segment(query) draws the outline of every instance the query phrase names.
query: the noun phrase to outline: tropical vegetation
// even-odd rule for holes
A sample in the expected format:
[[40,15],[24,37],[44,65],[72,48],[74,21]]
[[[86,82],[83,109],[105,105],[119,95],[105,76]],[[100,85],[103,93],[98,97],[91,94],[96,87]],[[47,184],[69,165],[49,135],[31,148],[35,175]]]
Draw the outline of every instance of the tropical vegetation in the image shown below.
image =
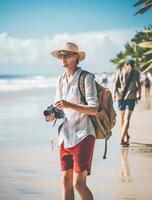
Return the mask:
[[[132,38],[130,42],[126,43],[124,47],[124,51],[119,52],[114,59],[111,60],[112,63],[115,64],[116,68],[122,68],[127,58],[133,58],[136,62],[136,68],[140,69],[138,70],[144,73],[147,72],[151,72],[152,74],[152,25],[147,26],[149,27],[145,27],[143,31],[140,31],[136,32],[135,36]],[[142,14],[148,10],[152,7],[152,0],[139,0],[138,2],[133,5],[136,7],[143,5],[142,6],[135,14],[135,15],[140,14]]]
[[152,6],[152,0],[140,0],[133,5],[136,7],[142,6],[135,14],[135,15],[140,14],[142,14],[149,10]]

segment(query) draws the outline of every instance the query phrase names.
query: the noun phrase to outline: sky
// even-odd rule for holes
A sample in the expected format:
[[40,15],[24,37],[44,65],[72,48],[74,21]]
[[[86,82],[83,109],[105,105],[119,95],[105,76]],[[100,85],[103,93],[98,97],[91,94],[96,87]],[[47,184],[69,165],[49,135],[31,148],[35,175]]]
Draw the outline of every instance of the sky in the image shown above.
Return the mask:
[[152,10],[150,10],[143,15],[134,16],[134,13],[139,9],[132,6],[138,0],[129,0],[125,1],[121,0],[79,0],[75,1],[67,0],[60,0],[56,1],[48,0],[0,0],[0,74],[40,74],[57,75],[63,70],[58,59],[51,57],[50,51],[62,48],[67,41],[78,43],[79,49],[86,52],[86,58],[80,65],[86,69],[94,72],[113,71],[114,67],[110,61],[113,58],[124,48],[124,44],[130,41],[137,31],[143,30],[144,27],[152,23]]

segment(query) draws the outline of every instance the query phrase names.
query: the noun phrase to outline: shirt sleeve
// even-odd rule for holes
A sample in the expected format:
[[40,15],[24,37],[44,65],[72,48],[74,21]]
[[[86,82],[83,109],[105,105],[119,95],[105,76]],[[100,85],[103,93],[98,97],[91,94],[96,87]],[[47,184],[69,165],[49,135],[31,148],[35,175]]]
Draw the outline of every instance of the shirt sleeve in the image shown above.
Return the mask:
[[86,75],[85,80],[85,96],[87,104],[93,106],[97,106],[99,105],[97,97],[97,91],[95,83],[94,76],[94,75],[90,73]]
[[136,80],[136,86],[139,91],[141,88],[140,75],[139,71],[138,73],[137,71]]
[[119,75],[120,77],[120,71],[119,69],[116,73],[114,84],[114,92],[118,91],[117,90],[121,85]]

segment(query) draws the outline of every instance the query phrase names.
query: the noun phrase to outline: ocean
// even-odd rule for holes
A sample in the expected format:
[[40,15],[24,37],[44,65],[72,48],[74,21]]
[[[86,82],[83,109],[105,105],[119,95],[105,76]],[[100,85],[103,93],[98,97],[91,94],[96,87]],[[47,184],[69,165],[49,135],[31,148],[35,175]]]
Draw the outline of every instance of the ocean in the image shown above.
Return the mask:
[[44,76],[38,75],[0,75],[0,92],[5,91],[17,91],[21,90],[36,89],[52,87],[55,87],[55,85],[57,77]]
[[[7,91],[17,91],[35,89],[52,88],[54,88],[57,80],[57,77],[55,76],[37,75],[0,75],[0,92]],[[103,79],[105,79],[105,77],[108,81],[108,87],[112,88],[111,87],[114,79],[114,74],[106,75],[104,73],[102,74],[96,74],[96,79],[98,82],[103,84],[104,86],[104,82],[102,83]]]

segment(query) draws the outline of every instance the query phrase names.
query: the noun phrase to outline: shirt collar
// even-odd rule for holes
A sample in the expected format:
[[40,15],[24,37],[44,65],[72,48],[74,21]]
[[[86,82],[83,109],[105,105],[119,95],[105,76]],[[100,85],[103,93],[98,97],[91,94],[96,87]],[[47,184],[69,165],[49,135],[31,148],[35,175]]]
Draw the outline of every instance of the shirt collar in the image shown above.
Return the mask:
[[[74,74],[73,74],[69,83],[70,83],[74,80],[76,80],[79,76],[82,70],[81,67],[78,67],[78,68]],[[67,83],[67,76],[65,71],[64,76],[64,78]]]

